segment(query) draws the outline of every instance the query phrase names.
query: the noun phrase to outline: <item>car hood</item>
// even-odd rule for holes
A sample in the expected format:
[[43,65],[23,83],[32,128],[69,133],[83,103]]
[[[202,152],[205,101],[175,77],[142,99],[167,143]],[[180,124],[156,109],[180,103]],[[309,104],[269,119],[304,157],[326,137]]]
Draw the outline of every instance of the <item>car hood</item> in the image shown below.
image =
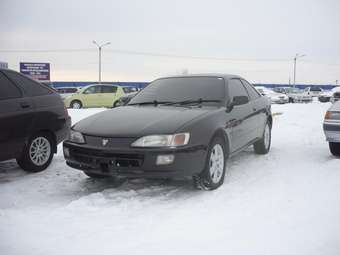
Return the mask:
[[176,132],[181,127],[192,120],[217,109],[216,107],[189,108],[181,107],[157,106],[125,106],[123,107],[119,107],[96,114],[82,120],[74,125],[73,129],[87,135],[106,137],[137,137],[154,134],[170,134]]

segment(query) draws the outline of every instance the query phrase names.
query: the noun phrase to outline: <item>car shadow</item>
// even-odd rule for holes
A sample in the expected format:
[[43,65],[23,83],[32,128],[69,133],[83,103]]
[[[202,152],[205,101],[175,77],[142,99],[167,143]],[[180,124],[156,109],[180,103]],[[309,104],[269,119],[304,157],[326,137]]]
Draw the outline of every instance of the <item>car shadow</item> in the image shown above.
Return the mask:
[[18,177],[25,176],[28,174],[19,167],[15,160],[10,160],[6,161],[0,162],[0,183],[5,183],[10,182],[17,179]]

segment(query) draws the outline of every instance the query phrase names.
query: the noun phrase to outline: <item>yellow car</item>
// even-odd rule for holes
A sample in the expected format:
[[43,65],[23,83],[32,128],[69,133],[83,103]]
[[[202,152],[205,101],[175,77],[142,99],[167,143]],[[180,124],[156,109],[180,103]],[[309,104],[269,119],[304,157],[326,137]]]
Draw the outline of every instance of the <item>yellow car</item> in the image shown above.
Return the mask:
[[77,109],[83,108],[100,107],[114,107],[117,100],[121,97],[131,93],[136,88],[130,87],[126,87],[116,86],[108,84],[93,84],[84,87],[77,92],[77,93],[72,95],[68,97],[64,100],[66,107]]

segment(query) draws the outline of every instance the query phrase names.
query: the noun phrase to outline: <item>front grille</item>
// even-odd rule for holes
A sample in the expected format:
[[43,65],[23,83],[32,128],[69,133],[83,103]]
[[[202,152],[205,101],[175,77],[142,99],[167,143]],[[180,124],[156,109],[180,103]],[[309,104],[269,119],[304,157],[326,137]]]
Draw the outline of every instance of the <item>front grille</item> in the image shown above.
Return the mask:
[[144,155],[142,154],[130,153],[132,154],[122,153],[115,153],[97,150],[90,149],[76,148],[72,148],[70,151],[70,157],[81,163],[98,165],[107,164],[114,167],[121,168],[130,168],[141,167],[143,163],[144,159]]

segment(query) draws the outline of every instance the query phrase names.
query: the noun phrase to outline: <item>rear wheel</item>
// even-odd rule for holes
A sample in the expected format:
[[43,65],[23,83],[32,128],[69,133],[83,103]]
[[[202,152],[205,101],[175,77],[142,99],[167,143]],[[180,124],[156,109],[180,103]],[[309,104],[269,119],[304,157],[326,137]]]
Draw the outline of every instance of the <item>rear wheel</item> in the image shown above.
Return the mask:
[[331,153],[335,156],[340,156],[340,143],[329,142],[329,148]]
[[216,189],[222,185],[224,181],[225,172],[226,166],[226,158],[227,160],[225,145],[225,140],[218,136],[213,139],[208,151],[208,156],[207,156],[205,168],[202,173],[198,175],[193,177],[194,184],[195,188],[205,190],[212,190]]
[[72,101],[70,105],[72,107],[70,108],[77,109],[81,109],[82,108],[82,104],[79,100],[76,100]]
[[263,133],[263,137],[258,141],[254,143],[254,150],[256,154],[266,154],[269,152],[271,144],[271,128],[268,122],[267,123]]
[[53,151],[54,141],[52,137],[47,133],[42,132],[35,135],[30,138],[28,144],[24,148],[20,158],[17,159],[17,162],[21,168],[28,172],[39,172],[45,170],[50,164],[53,158]]

